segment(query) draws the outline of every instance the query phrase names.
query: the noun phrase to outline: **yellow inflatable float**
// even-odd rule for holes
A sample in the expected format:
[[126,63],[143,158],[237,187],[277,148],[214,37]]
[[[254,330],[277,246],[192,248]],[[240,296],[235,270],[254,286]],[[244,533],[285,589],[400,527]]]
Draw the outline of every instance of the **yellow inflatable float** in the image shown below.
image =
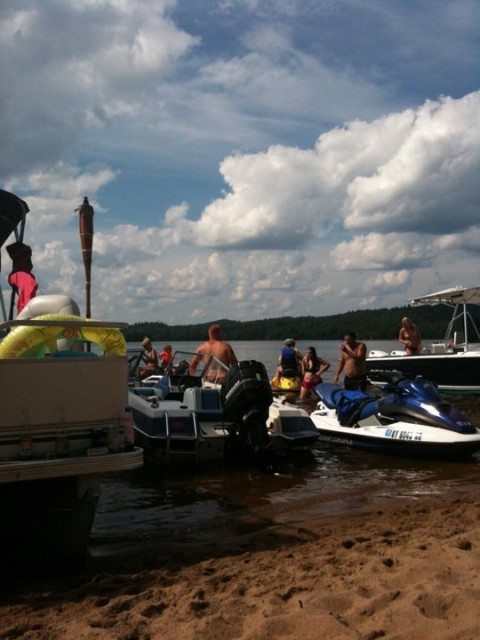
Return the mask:
[[[99,326],[99,320],[86,319],[74,315],[46,314],[34,318],[35,321],[56,321],[55,325],[50,324],[29,326],[17,326],[0,342],[0,359],[10,359],[32,357],[43,357],[47,351],[54,353],[57,349],[56,340],[63,338],[98,344],[102,348],[104,356],[126,355],[126,344],[124,336],[119,329]],[[65,322],[66,326],[62,326],[60,322]],[[81,326],[73,326],[77,322]],[[88,326],[91,322],[92,326]]]

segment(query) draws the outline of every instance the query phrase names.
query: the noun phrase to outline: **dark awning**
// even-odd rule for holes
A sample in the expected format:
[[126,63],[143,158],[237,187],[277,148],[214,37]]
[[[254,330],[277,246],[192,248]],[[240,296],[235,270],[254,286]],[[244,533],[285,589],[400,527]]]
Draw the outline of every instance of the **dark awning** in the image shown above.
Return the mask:
[[4,244],[10,235],[17,227],[20,223],[24,222],[25,215],[29,210],[27,203],[11,193],[0,189],[0,248]]

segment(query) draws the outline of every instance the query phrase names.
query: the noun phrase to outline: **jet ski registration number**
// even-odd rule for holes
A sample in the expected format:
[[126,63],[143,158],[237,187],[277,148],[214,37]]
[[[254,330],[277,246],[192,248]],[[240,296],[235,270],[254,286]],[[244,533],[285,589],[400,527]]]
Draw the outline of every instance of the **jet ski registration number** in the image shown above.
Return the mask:
[[422,441],[422,434],[421,432],[392,429],[385,429],[385,436],[389,438],[401,440],[416,441]]

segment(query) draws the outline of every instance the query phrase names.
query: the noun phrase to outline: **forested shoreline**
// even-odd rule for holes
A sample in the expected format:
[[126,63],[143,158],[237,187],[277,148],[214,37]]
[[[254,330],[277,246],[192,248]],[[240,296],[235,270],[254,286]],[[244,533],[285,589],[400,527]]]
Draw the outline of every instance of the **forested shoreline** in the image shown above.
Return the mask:
[[214,322],[218,322],[223,326],[225,338],[229,340],[283,340],[288,336],[296,339],[335,340],[343,337],[345,332],[354,331],[361,340],[388,340],[397,339],[402,317],[409,316],[419,327],[423,337],[440,339],[444,337],[447,325],[452,315],[452,309],[442,305],[413,307],[407,306],[369,310],[350,311],[345,313],[328,316],[308,316],[268,318],[241,322],[227,319],[213,319],[205,323],[182,325],[168,325],[162,322],[139,322],[131,325],[123,331],[128,342],[141,341],[146,335],[155,341],[174,341],[205,340],[208,326]]

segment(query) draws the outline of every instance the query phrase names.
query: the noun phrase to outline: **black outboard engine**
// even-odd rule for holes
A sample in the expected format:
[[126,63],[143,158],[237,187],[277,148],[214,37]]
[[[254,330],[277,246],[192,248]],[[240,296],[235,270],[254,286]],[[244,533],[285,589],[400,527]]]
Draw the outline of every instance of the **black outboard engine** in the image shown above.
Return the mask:
[[241,435],[245,435],[256,452],[267,448],[270,442],[266,425],[270,405],[273,400],[273,395],[267,372],[263,364],[253,360],[240,362],[229,369],[221,389],[221,397],[224,410],[225,418],[239,425]]

